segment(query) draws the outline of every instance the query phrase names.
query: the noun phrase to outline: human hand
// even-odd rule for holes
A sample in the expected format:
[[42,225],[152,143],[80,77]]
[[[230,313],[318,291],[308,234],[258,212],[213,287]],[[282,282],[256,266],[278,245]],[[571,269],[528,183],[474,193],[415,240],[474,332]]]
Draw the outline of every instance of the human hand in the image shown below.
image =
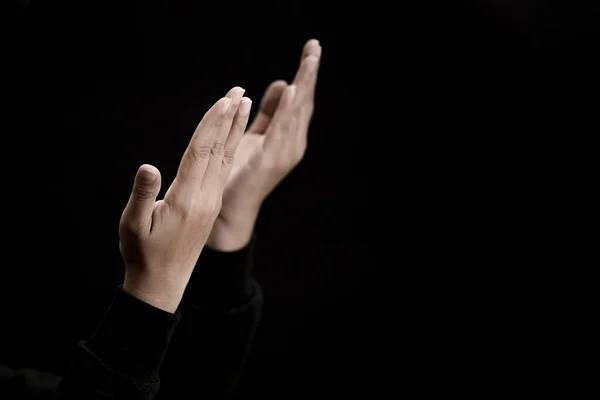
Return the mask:
[[261,204],[271,192],[302,159],[307,146],[307,135],[314,108],[314,96],[321,54],[321,46],[317,40],[312,39],[305,44],[300,65],[294,80],[290,86],[282,80],[273,82],[266,91],[261,101],[259,112],[247,132],[243,136],[234,158],[233,167],[224,192],[221,211],[210,234],[207,245],[212,248],[223,251],[233,251],[241,248],[249,242]]
[[137,173],[129,201],[123,212],[120,223],[120,249],[126,268],[123,289],[143,301],[156,307],[172,313],[176,311],[193,270],[221,208],[223,191],[233,165],[233,156],[239,144],[247,124],[252,100],[242,97],[244,89],[236,87],[213,105],[200,122],[183,156],[175,179],[162,200],[156,201],[161,185],[161,177],[158,169],[150,165],[142,165]]

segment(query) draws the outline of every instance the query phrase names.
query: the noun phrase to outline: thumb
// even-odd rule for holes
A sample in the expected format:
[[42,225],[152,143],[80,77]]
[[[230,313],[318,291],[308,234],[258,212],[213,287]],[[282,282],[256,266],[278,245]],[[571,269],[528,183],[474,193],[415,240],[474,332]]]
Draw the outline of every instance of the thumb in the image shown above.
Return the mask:
[[133,189],[126,207],[123,214],[121,222],[125,224],[130,228],[141,229],[145,231],[150,229],[152,216],[156,199],[160,190],[161,184],[161,178],[160,171],[155,167],[144,163],[138,170],[135,179]]
[[282,95],[287,85],[286,81],[280,80],[272,82],[266,90],[261,101],[259,111],[248,130],[249,132],[260,133],[264,133],[266,130],[275,112],[276,111]]
[[266,90],[261,100],[260,110],[269,116],[273,116],[276,110],[279,103],[281,97],[287,85],[286,81],[280,80],[272,82]]

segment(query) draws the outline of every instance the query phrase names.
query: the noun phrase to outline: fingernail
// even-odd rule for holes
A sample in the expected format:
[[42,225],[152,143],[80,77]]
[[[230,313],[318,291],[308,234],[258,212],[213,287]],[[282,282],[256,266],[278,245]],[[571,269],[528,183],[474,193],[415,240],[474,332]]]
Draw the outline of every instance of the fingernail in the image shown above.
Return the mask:
[[140,172],[140,177],[143,183],[146,184],[153,184],[157,177],[155,173],[146,169],[142,169]]
[[318,39],[311,39],[309,43],[309,55],[312,55],[318,57],[316,58],[320,58],[322,52],[322,48]]
[[322,47],[320,46],[318,46],[315,52],[315,56],[318,58],[320,58],[322,54]]
[[320,41],[318,39],[312,38],[314,39],[310,39],[307,44],[310,47],[318,46],[320,45]]
[[239,88],[234,94],[233,99],[233,103],[235,106],[239,105],[242,97],[245,92],[245,89],[241,88]]
[[247,116],[250,112],[252,101],[249,99],[246,98],[242,100],[239,111],[241,116]]
[[227,112],[231,104],[231,103],[230,99],[226,99],[223,104],[221,109],[221,113],[224,114]]
[[289,96],[289,102],[292,103],[294,99],[296,91],[296,87],[295,85],[291,85],[290,87]]

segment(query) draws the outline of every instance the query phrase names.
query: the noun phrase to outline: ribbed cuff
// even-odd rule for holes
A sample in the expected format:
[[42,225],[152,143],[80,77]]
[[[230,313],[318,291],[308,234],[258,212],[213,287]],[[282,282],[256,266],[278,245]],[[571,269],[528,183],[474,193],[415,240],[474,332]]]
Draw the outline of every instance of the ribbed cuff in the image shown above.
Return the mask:
[[145,380],[156,378],[166,352],[173,332],[182,315],[177,311],[174,315],[154,307],[138,299],[124,291],[121,284],[116,289],[112,302],[94,335],[85,343],[86,347],[105,363],[111,366],[117,371]]

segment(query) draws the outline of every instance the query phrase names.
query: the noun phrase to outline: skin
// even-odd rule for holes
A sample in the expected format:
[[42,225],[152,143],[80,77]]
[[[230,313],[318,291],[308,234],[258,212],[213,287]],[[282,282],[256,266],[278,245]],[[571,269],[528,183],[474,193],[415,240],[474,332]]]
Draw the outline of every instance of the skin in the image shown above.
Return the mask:
[[221,210],[207,241],[207,246],[220,251],[234,251],[245,247],[250,240],[262,203],[273,190],[301,161],[307,148],[307,134],[313,113],[315,89],[322,50],[318,40],[312,39],[305,44],[302,53],[301,62],[293,82],[289,84],[280,80],[273,82],[267,89],[261,101],[259,112],[242,138],[234,158],[232,169],[225,186]]
[[221,209],[223,191],[232,170],[234,155],[247,125],[251,104],[250,99],[242,97],[244,89],[236,87],[218,101],[204,116],[193,135],[182,159],[175,179],[162,200],[156,201],[161,185],[161,176],[158,169],[150,165],[142,165],[138,170],[130,198],[123,212],[120,223],[120,249],[126,268],[123,288],[139,299],[162,310],[175,313],[195,265]]
[[313,39],[305,43],[299,68],[293,82],[275,81],[268,88],[263,96],[258,114],[245,134],[251,105],[250,99],[243,97],[244,89],[234,87],[207,112],[198,126],[181,161],[176,177],[162,200],[156,200],[161,186],[161,175],[157,168],[146,164],[139,167],[129,201],[123,212],[120,223],[120,249],[126,268],[123,289],[144,302],[173,314],[178,307],[199,256],[205,245],[220,251],[234,251],[245,247],[250,240],[262,203],[273,190],[293,169],[302,159],[307,147],[307,135],[314,108],[314,95],[321,53],[320,43]]

